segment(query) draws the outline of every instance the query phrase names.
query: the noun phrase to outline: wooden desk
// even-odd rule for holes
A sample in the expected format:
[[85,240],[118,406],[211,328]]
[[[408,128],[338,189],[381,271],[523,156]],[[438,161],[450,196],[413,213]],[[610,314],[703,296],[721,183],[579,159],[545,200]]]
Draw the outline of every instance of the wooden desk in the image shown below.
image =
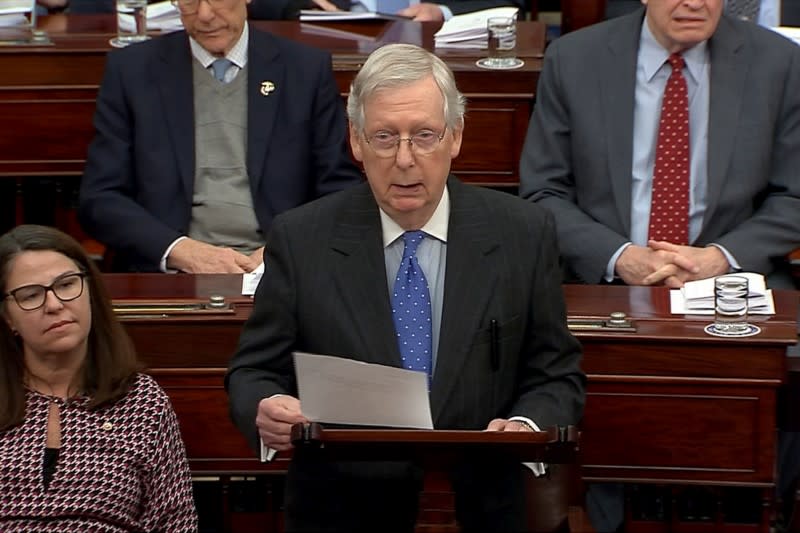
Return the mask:
[[[0,84],[0,177],[47,176],[81,176],[87,148],[93,135],[92,120],[98,86],[102,75],[109,39],[116,30],[114,15],[55,15],[41,18],[41,27],[48,31],[55,46],[43,47],[0,47],[0,71],[14,74],[3,76]],[[520,69],[501,73],[479,69],[474,63],[485,51],[435,50],[453,69],[460,89],[469,99],[462,153],[452,168],[463,180],[478,184],[513,186],[518,182],[518,163],[532,106],[545,43],[544,25],[537,22],[520,22],[518,36],[518,54],[527,63]],[[310,24],[286,21],[251,21],[255,27],[332,51],[337,82],[343,95],[347,94],[351,80],[370,51],[388,42],[410,42],[434,51],[433,36],[436,26],[408,21]]]
[[[621,310],[636,321],[637,332],[579,332],[585,353],[583,367],[589,378],[582,441],[585,480],[636,480],[684,483],[732,484],[771,487],[774,481],[776,408],[776,390],[786,377],[785,347],[796,341],[797,291],[776,291],[777,316],[752,318],[763,330],[756,338],[730,340],[711,337],[702,332],[710,318],[670,316],[667,289],[608,286],[564,286],[570,317],[603,316]],[[125,324],[152,373],[170,394],[179,417],[192,467],[196,473],[273,471],[285,469],[285,463],[258,464],[228,418],[222,375],[237,342],[240,326],[253,307],[250,299],[239,296],[239,276],[212,275],[204,276],[144,274],[108,274],[105,278],[115,301],[137,301],[159,299],[203,301],[213,294],[225,295],[235,310],[223,316],[124,318]]]

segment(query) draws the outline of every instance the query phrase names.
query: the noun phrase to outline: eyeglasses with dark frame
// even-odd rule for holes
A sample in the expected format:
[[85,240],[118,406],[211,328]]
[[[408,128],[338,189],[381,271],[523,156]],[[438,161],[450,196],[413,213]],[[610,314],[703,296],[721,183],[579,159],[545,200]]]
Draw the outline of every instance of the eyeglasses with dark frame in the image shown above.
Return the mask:
[[426,129],[419,131],[407,138],[400,137],[400,135],[386,131],[379,131],[370,136],[365,136],[366,141],[378,157],[385,158],[391,158],[396,156],[401,142],[407,142],[411,151],[418,155],[428,155],[435,151],[444,137],[447,130],[447,125],[440,135],[434,131]]
[[52,291],[55,296],[62,302],[68,302],[76,299],[82,295],[84,288],[84,280],[89,274],[85,272],[77,272],[73,273],[66,273],[59,276],[49,285],[32,284],[19,287],[12,290],[3,295],[3,299],[13,298],[16,303],[22,310],[29,311],[37,310],[45,305],[47,292]]
[[201,1],[206,1],[212,9],[216,10],[216,9],[227,6],[231,2],[228,0],[171,0],[171,3],[184,15],[190,15],[195,14],[198,12]]

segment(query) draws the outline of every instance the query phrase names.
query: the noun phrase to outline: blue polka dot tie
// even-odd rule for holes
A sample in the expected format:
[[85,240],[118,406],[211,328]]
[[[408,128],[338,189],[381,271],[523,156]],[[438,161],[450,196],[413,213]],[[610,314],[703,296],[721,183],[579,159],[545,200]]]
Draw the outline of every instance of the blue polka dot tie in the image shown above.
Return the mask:
[[395,282],[391,300],[394,324],[403,366],[406,369],[425,372],[428,376],[429,385],[432,372],[432,331],[430,295],[427,281],[416,256],[417,248],[426,236],[423,231],[411,231],[403,234],[404,250],[402,259]]

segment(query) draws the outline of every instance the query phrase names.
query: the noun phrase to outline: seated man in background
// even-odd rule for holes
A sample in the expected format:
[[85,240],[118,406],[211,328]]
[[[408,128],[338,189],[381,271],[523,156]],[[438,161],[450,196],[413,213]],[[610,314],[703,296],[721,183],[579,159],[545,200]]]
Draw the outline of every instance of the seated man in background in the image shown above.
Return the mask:
[[[537,100],[522,153],[520,195],[548,208],[555,216],[559,245],[565,264],[567,280],[588,283],[621,282],[632,285],[682,286],[684,282],[739,270],[764,273],[773,288],[792,288],[786,255],[800,245],[800,46],[769,30],[722,14],[724,0],[644,0],[646,9],[562,36],[548,47],[538,87]],[[613,531],[621,519],[621,512],[609,523],[594,523],[598,530]],[[607,502],[600,511],[610,512]]]
[[[464,102],[449,68],[435,55],[412,45],[392,44],[373,51],[352,84],[348,100],[351,146],[356,158],[364,164],[368,183],[311,203],[277,217],[266,245],[265,273],[255,295],[255,308],[244,328],[226,378],[232,418],[254,447],[260,439],[274,450],[290,449],[290,426],[307,421],[297,396],[292,356],[294,350],[339,356],[428,373],[433,424],[438,429],[528,431],[532,428],[574,424],[581,420],[586,380],[580,368],[581,347],[567,329],[552,217],[544,210],[504,193],[466,185],[449,175],[451,160],[459,154],[463,132]],[[422,476],[418,466],[404,463],[320,463],[296,448],[287,477],[286,532],[325,531],[413,531]],[[525,532],[524,467],[501,457],[456,466],[451,474],[456,498],[456,515],[464,532]]]
[[347,151],[343,104],[333,76],[330,54],[247,27],[247,0],[177,0],[185,30],[109,53],[94,120],[96,135],[91,144],[80,189],[79,216],[85,231],[115,251],[116,268],[147,271],[174,270],[196,273],[248,272],[260,264],[265,236],[275,214],[363,180]]
[[[728,0],[725,4],[725,12],[735,18],[752,21],[766,27],[789,26],[800,26],[800,0]],[[641,2],[637,0],[608,0],[606,4],[606,18],[612,18],[636,11],[641,7]]]

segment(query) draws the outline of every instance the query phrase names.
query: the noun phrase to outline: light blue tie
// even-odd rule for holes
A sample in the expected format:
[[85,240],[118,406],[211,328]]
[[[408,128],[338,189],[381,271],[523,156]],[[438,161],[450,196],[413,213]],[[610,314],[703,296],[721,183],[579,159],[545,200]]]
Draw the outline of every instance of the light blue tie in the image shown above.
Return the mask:
[[431,304],[428,283],[416,257],[417,248],[426,236],[423,231],[411,231],[403,234],[404,252],[396,278],[391,300],[394,324],[403,366],[405,369],[426,372],[430,384],[432,372],[432,337]]
[[214,60],[211,66],[215,79],[225,84],[225,75],[230,66],[233,64],[231,60],[224,58]]

